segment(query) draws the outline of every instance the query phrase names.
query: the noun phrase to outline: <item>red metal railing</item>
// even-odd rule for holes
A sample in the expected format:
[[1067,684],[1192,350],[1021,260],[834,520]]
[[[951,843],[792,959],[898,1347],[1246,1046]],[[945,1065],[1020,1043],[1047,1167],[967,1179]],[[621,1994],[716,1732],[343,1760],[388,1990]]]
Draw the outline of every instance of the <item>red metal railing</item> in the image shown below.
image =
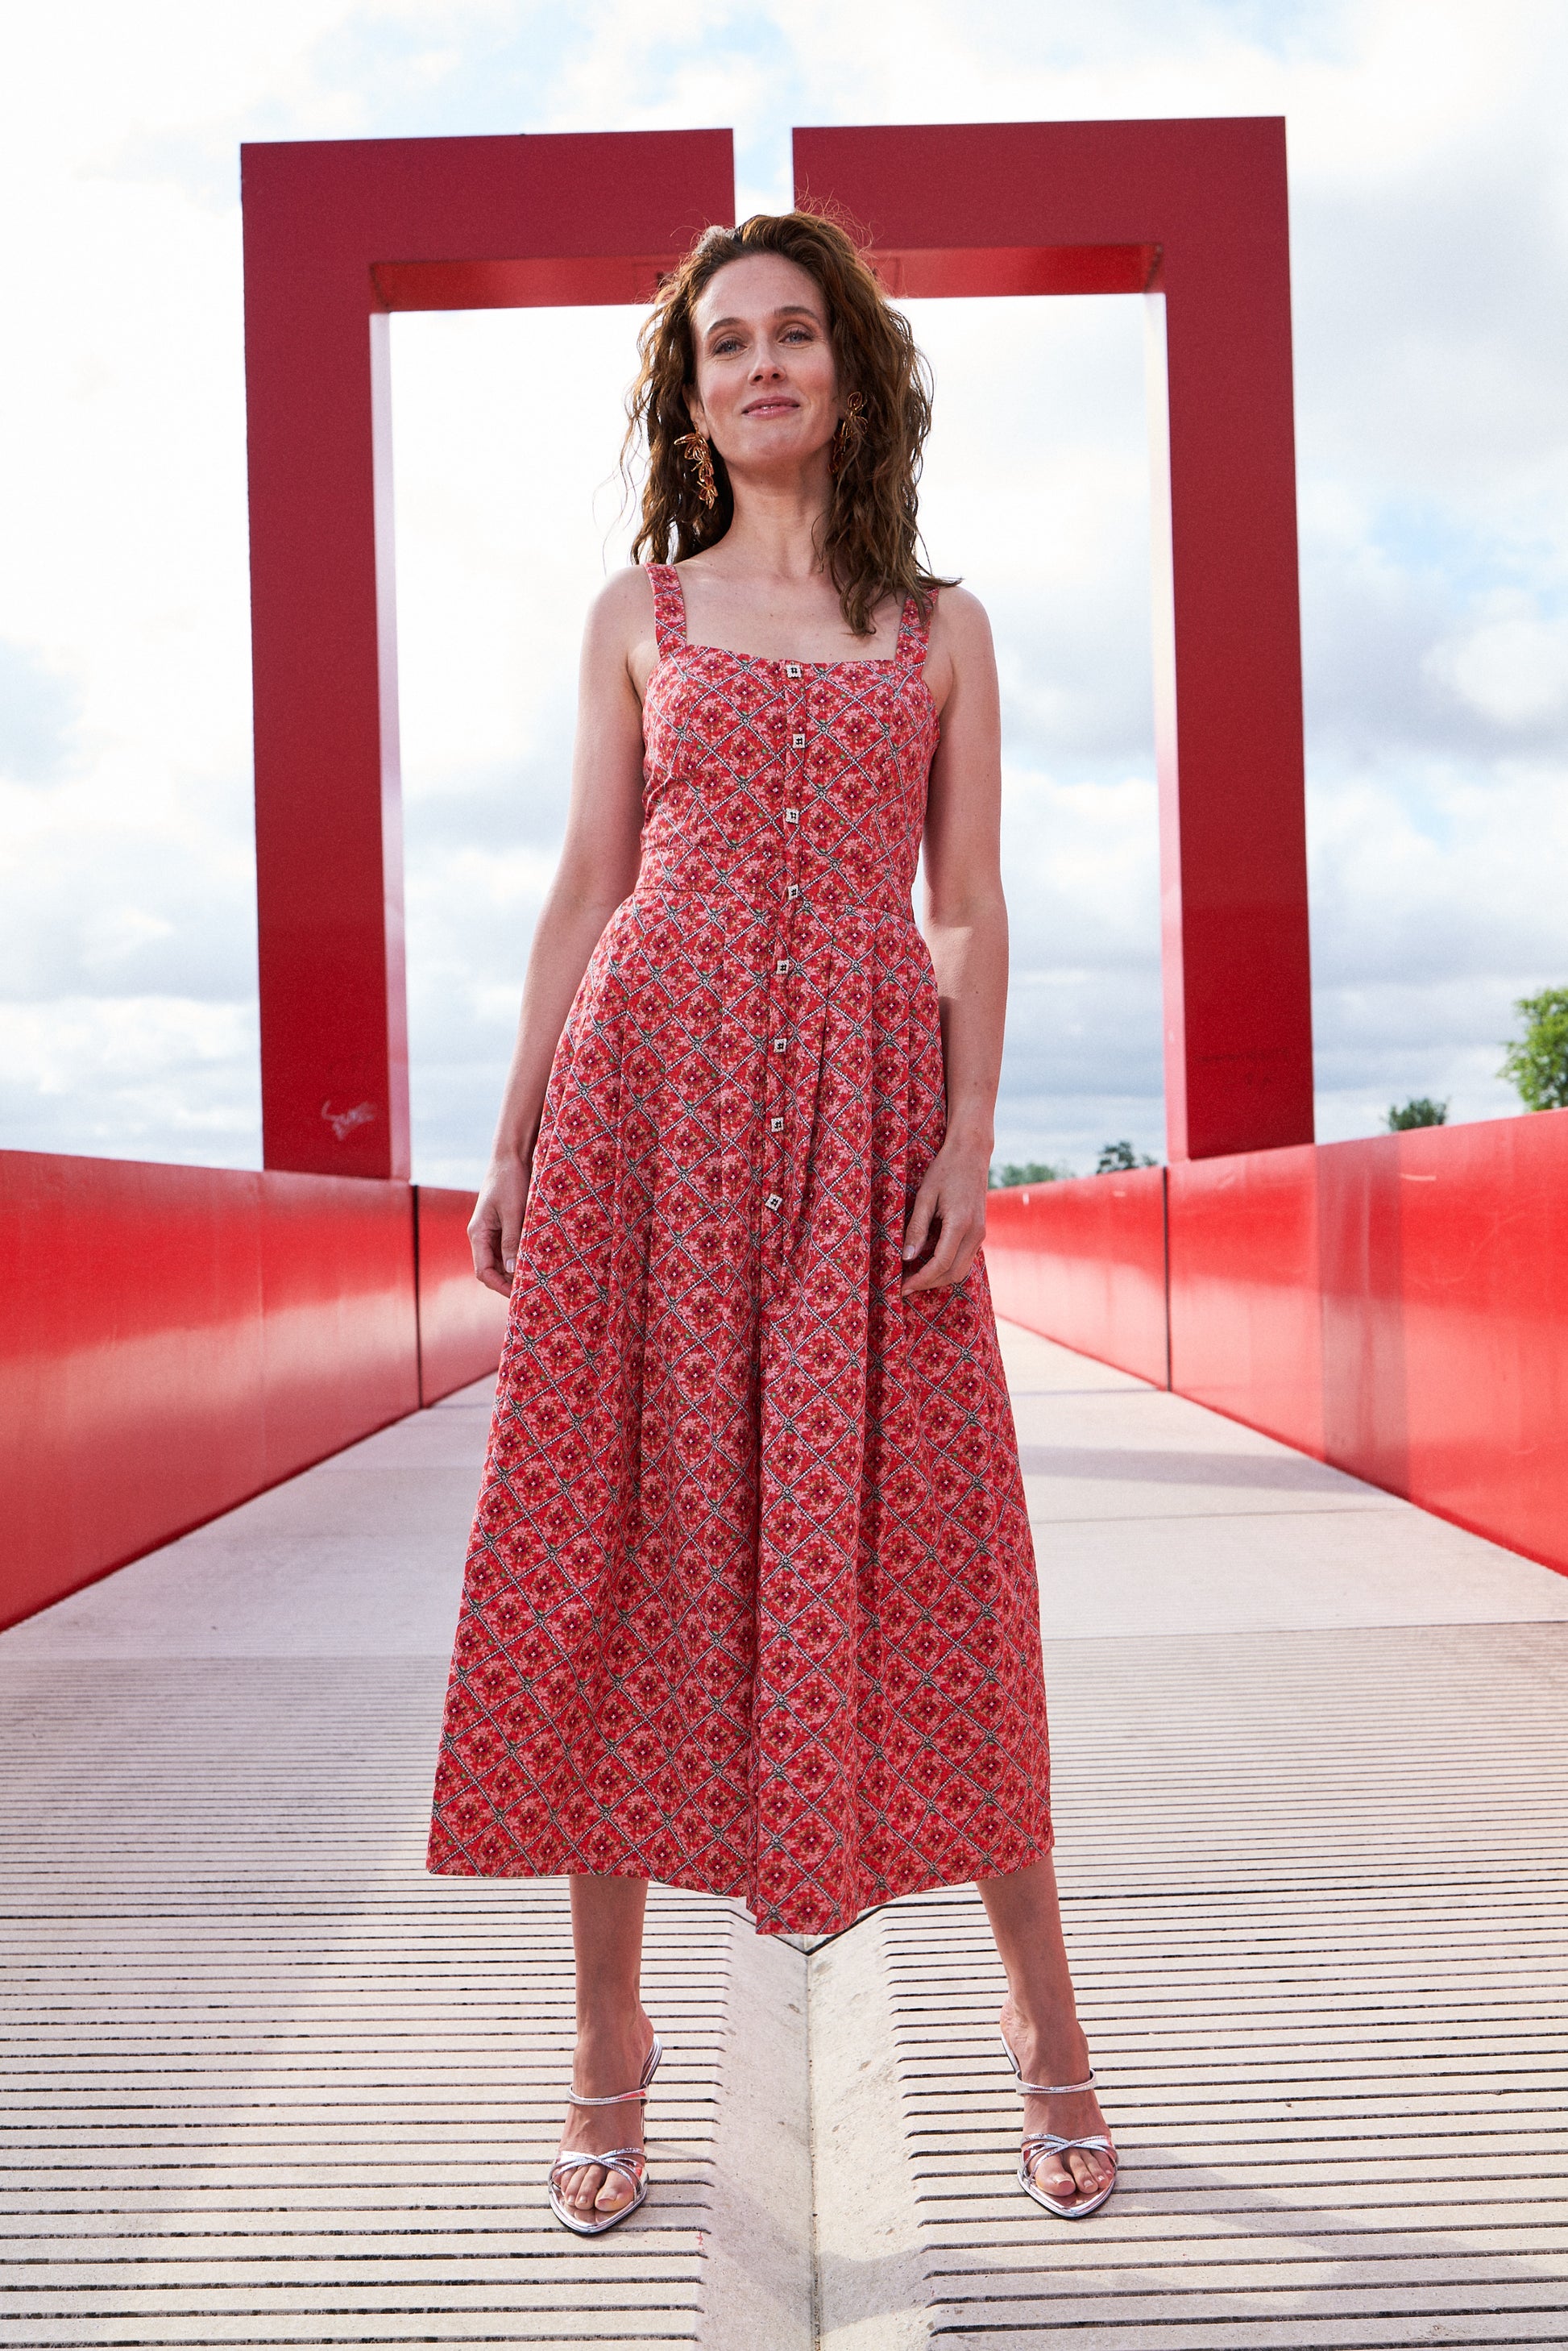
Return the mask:
[[463,1234],[472,1196],[399,1184],[0,1152],[0,1624],[9,1624],[495,1366],[504,1303],[474,1283]]
[[986,1255],[998,1311],[1036,1331],[1164,1384],[1556,1569],[1568,1573],[1568,1111],[1326,1145],[1249,1154],[993,1194]]

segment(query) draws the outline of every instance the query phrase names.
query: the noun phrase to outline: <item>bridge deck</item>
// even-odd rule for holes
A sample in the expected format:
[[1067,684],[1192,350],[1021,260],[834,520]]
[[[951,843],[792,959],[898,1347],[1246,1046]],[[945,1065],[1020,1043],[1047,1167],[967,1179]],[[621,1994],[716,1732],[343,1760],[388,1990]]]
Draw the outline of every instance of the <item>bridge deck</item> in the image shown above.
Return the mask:
[[972,1893],[940,1893],[880,1912],[813,1954],[755,1937],[734,1905],[657,1891],[650,1910],[649,2002],[671,2047],[649,2115],[655,2187],[644,2215],[599,2243],[579,2244],[540,2215],[569,2053],[569,1946],[562,1887],[427,1879],[420,1866],[435,1728],[486,1412],[483,1388],[389,1430],[0,1638],[6,1886],[0,2345],[691,2344],[753,2351],[1046,2344],[1201,2351],[1568,2342],[1568,2039],[1562,2023],[1568,1583],[1127,1376],[1009,1332],[1010,1369],[1041,1558],[1064,1889],[1082,1998],[1127,2171],[1112,2204],[1080,2228],[1036,2212],[1010,2182],[1017,2118],[993,2032],[1000,1981]]

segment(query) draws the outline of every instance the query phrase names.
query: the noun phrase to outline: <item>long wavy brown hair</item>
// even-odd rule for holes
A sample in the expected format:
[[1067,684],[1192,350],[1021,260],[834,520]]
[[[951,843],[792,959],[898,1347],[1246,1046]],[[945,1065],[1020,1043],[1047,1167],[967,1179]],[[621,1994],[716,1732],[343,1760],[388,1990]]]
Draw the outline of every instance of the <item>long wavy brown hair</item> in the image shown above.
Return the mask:
[[923,562],[917,517],[917,488],[931,412],[930,376],[906,318],[890,304],[869,263],[843,227],[826,216],[799,210],[778,215],[754,214],[734,228],[710,227],[669,277],[639,335],[639,371],[628,398],[628,426],[621,461],[628,479],[642,446],[648,459],[632,562],[681,560],[722,539],[733,517],[733,497],[723,458],[709,444],[718,496],[711,509],[701,502],[694,469],[676,442],[693,429],[685,397],[696,381],[693,308],[711,278],[727,263],[759,254],[778,254],[804,268],[820,287],[826,305],[841,400],[858,392],[864,427],[835,471],[819,553],[836,588],[846,623],[857,637],[872,634],[874,611],[887,594],[913,598],[926,619],[934,589],[945,585]]

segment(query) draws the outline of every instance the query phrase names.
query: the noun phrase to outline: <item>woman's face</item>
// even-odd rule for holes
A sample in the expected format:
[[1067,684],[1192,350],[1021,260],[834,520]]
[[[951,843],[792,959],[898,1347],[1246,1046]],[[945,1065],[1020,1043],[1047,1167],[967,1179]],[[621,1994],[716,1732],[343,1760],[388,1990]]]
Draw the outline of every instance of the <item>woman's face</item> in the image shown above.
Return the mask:
[[827,450],[841,413],[825,298],[815,278],[800,266],[778,255],[760,254],[728,263],[710,280],[693,309],[692,323],[697,381],[687,401],[694,426],[708,434],[733,474],[795,466]]

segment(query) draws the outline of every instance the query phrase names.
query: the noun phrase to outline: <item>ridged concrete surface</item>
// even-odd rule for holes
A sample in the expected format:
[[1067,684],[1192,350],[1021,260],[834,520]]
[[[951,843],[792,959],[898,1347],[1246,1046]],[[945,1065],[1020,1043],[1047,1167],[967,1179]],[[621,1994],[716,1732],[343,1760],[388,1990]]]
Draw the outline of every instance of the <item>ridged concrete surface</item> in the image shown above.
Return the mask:
[[707,2343],[702,2310],[715,2283],[768,2341],[806,2344],[810,2276],[804,2239],[770,2244],[747,2198],[771,2171],[805,2201],[804,1956],[758,1938],[736,1906],[656,1889],[650,1905],[646,1995],[669,2047],[648,2116],[658,2198],[601,2243],[584,2244],[555,2226],[540,2187],[557,2138],[571,2050],[570,1939],[564,1886],[430,1880],[419,1862],[441,1673],[417,1660],[244,1660],[5,1667],[5,1966],[0,2343],[165,2345],[441,2342]]
[[814,1953],[756,1938],[733,1905],[656,1890],[649,1911],[649,2000],[670,2049],[649,2111],[653,2192],[643,2214],[596,2244],[555,2229],[540,2201],[570,2054],[569,1941],[563,1887],[427,1879],[421,1864],[436,1727],[487,1400],[480,1389],[375,1438],[0,1638],[6,1935],[0,2168],[0,2345],[689,2344],[735,2351],[1034,2343],[1193,2350],[1568,2342],[1568,2051],[1561,2023],[1568,1583],[1120,1374],[1012,1332],[1007,1347],[1042,1568],[1063,1885],[1081,1993],[1127,2174],[1109,2207],[1080,2228],[1051,2220],[1012,2185],[1018,2122],[993,2029],[1001,1987],[976,1899],[961,1889],[893,1907]]
[[[1568,1583],[1215,1416],[1013,1332],[1007,1352],[1042,1571],[1060,1885],[1082,2009],[1125,2172],[1111,2202],[1083,2224],[1061,2222],[1031,2205],[1012,2181],[1021,2111],[996,2037],[1002,1983],[977,1896],[959,1888],[891,1907],[813,1958],[812,2015],[852,2015],[864,2062],[846,2118],[836,2073],[814,2072],[822,2342],[841,2351],[951,2343],[984,2351],[1052,2343],[1109,2351],[1371,2351],[1373,2346],[1568,2343]],[[867,2189],[868,2151],[880,2142],[888,2160]]]
[[[1568,1691],[1568,1628],[1293,1635],[1057,1645],[1048,1658],[1056,1716],[1070,1750],[1106,1759],[1097,1786],[1082,1765],[1061,1808],[1062,1886],[1082,2010],[1125,2171],[1110,2204],[1076,2226],[1035,2211],[1011,2181],[1019,2112],[996,2036],[1002,1983],[978,1900],[962,1889],[893,1907],[815,1959],[814,2016],[860,1938],[853,1964],[882,1987],[893,2063],[882,2072],[884,2117],[901,2144],[905,2202],[884,2249],[919,2250],[926,2331],[885,2337],[1002,2346],[1044,2339],[1210,2351],[1233,2343],[1329,2351],[1354,2345],[1562,2343],[1568,2307],[1568,1771],[1561,1727]],[[842,2340],[877,2342],[851,2301]]]

